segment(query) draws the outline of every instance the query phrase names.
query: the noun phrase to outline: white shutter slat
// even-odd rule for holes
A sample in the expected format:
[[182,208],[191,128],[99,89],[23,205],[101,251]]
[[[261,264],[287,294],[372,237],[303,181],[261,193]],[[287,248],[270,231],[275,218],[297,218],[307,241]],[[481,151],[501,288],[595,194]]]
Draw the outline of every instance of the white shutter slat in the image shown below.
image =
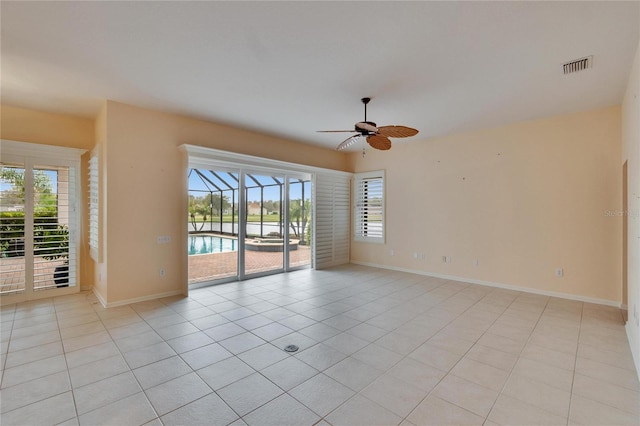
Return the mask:
[[356,174],[354,182],[354,210],[353,214],[354,220],[354,240],[364,242],[371,242],[384,243],[384,204],[385,200],[384,187],[384,171],[377,171],[373,172]]
[[315,264],[316,270],[349,262],[349,221],[350,181],[348,177],[330,175],[316,174],[315,192],[316,218],[315,216],[316,238],[314,247],[315,253]]
[[92,153],[90,158],[88,171],[89,177],[88,189],[89,193],[89,240],[90,254],[93,259],[100,262],[100,257],[99,226],[99,159],[98,148],[96,148]]

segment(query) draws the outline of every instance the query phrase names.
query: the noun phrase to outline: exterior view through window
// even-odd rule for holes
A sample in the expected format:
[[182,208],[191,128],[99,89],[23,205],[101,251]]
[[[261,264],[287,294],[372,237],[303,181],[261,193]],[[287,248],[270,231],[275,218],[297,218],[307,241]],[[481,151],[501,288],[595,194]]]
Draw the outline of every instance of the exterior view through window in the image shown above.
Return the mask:
[[286,176],[287,174],[242,173],[237,170],[214,170],[191,168],[188,172],[189,197],[188,214],[189,219],[188,248],[189,283],[192,284],[275,272],[311,266],[311,180]]
[[75,240],[76,227],[74,206],[75,200],[75,167],[2,162],[0,168],[0,293],[4,295],[28,293],[36,291],[67,287],[76,285],[76,245],[69,242]]
[[384,243],[385,195],[384,190],[384,171],[376,171],[374,172],[360,173],[355,175],[354,184],[354,237],[355,241],[368,242]]

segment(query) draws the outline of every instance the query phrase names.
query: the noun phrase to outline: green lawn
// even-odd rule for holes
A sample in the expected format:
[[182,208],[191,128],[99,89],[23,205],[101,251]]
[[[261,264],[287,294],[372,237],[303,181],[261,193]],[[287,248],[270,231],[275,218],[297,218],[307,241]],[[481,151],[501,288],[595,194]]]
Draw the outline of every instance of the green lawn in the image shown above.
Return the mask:
[[[262,220],[265,222],[279,222],[280,218],[278,214],[265,214]],[[260,215],[249,215],[247,221],[253,223],[260,222]],[[220,216],[213,216],[213,218],[207,217],[206,222],[220,223]],[[223,223],[232,223],[232,215],[225,215],[221,218]],[[203,222],[203,217],[199,215],[196,215],[196,222],[199,223]],[[238,217],[236,214],[235,218],[235,222],[238,222]],[[191,223],[191,218],[189,220]]]

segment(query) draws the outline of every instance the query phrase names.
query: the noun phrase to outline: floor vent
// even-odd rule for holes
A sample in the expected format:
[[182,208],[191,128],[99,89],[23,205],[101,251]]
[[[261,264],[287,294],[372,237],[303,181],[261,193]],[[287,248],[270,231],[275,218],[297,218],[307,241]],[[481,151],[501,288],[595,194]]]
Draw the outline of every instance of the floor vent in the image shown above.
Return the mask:
[[573,73],[587,69],[593,67],[593,56],[586,57],[571,61],[567,63],[563,64],[563,70],[565,75],[568,74]]

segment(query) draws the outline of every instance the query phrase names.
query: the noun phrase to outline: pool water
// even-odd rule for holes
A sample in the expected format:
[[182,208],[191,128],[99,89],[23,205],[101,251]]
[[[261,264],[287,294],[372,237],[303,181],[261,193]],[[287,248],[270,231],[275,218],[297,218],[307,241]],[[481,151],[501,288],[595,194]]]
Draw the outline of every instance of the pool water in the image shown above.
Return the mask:
[[192,255],[216,253],[228,252],[237,250],[237,240],[235,239],[221,237],[209,235],[190,235],[188,243],[188,255]]

